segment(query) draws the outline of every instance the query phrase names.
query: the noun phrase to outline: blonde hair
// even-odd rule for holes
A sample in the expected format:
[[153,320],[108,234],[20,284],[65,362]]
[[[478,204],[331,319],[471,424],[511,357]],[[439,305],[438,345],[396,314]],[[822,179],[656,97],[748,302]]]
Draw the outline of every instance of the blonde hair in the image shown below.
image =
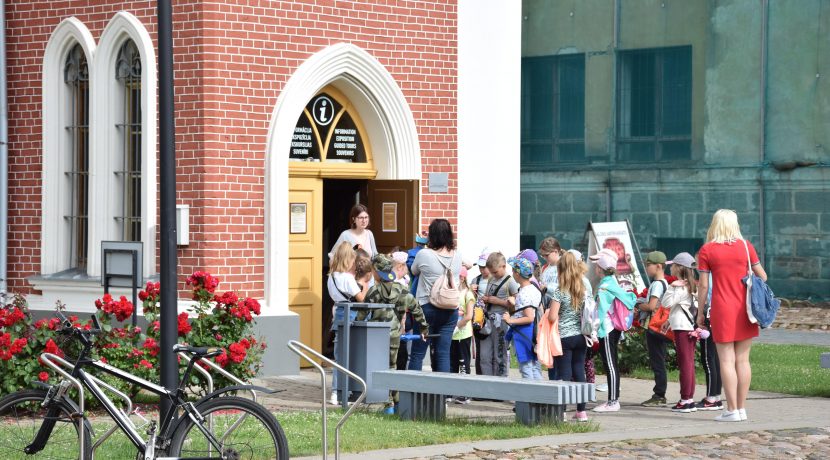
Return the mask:
[[499,252],[492,252],[488,257],[486,263],[486,268],[492,271],[496,269],[502,265],[506,265],[506,260],[503,254]]
[[331,259],[329,271],[329,275],[339,272],[348,272],[353,269],[355,264],[356,254],[349,242],[342,242],[335,250]]
[[562,256],[557,264],[560,291],[567,293],[571,298],[571,306],[575,311],[579,311],[583,308],[585,291],[585,287],[582,280],[584,273],[583,265],[571,252],[565,252]]
[[706,236],[707,242],[723,243],[730,242],[740,239],[744,239],[741,233],[736,212],[732,210],[720,209],[714,213],[714,214]]

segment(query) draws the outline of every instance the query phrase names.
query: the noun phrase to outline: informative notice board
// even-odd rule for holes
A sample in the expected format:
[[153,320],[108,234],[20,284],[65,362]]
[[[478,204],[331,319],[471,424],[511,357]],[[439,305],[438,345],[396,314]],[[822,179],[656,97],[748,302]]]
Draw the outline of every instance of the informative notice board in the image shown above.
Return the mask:
[[307,105],[297,121],[292,139],[289,158],[298,161],[317,161],[357,163],[366,163],[366,156],[363,138],[353,117],[343,105],[331,96],[325,93],[321,93],[313,98]]
[[[588,256],[593,255],[605,248],[611,249],[617,254],[618,262],[616,267],[617,279],[622,287],[627,290],[635,290],[639,293],[646,287],[640,270],[641,264],[640,257],[633,244],[634,239],[627,221],[618,222],[589,223],[586,231],[588,238]],[[595,274],[594,262],[589,259],[589,271],[588,276],[595,291],[600,278]]]

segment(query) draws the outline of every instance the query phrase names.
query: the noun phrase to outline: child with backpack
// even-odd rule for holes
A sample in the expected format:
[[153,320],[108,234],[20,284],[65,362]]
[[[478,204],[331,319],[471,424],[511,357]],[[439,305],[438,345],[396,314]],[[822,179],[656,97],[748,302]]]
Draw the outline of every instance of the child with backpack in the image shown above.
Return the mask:
[[653,394],[651,398],[641,403],[642,406],[651,407],[661,407],[667,404],[666,398],[667,378],[666,368],[667,346],[672,341],[665,335],[649,327],[650,322],[668,320],[662,313],[660,301],[668,287],[664,272],[666,261],[666,255],[660,251],[653,251],[648,253],[645,262],[645,269],[649,278],[653,280],[648,289],[648,296],[647,301],[639,306],[640,310],[645,313],[641,323],[645,329],[645,339],[651,368],[653,372],[655,384],[653,388]]
[[502,322],[503,313],[512,310],[515,304],[514,297],[518,291],[519,285],[507,271],[506,259],[501,252],[492,252],[487,259],[486,266],[490,274],[486,290],[481,298],[487,318],[484,327],[478,331],[480,347],[478,351],[478,358],[481,362],[482,375],[508,376],[509,371],[509,361],[505,337],[507,326]]
[[682,252],[666,263],[671,265],[671,274],[677,278],[668,288],[662,299],[662,303],[671,310],[669,316],[670,325],[674,335],[674,342],[676,347],[681,395],[680,401],[672,407],[672,411],[684,413],[695,412],[697,408],[694,400],[695,380],[695,351],[698,338],[691,333],[695,330],[695,319],[697,315],[697,310],[694,306],[696,293],[695,268],[696,264],[694,258],[688,253]]
[[507,260],[513,269],[513,276],[520,287],[516,297],[515,311],[512,316],[507,312],[502,313],[502,320],[511,330],[516,355],[522,379],[542,380],[541,367],[534,350],[535,346],[535,334],[542,297],[541,291],[529,281],[533,277],[534,265],[528,258],[517,257]]
[[[489,253],[486,248],[479,257],[477,264],[480,273],[475,277],[470,285],[470,291],[475,295],[476,299],[475,307],[478,307],[478,312],[483,313],[486,306],[482,299],[487,291],[487,284],[490,278],[490,273],[486,266]],[[480,342],[481,338],[477,332],[483,324],[483,314],[478,321],[474,321],[472,326],[474,331],[472,356],[475,361],[475,369],[476,375],[484,375],[481,366],[481,359],[479,359]]]
[[599,320],[597,335],[599,340],[600,352],[607,379],[608,389],[608,401],[596,407],[592,410],[600,413],[607,412],[616,412],[620,410],[619,398],[620,388],[620,378],[618,364],[618,346],[623,332],[629,329],[633,321],[633,309],[636,302],[635,294],[622,289],[615,277],[618,258],[614,250],[604,249],[589,258],[595,262],[595,273],[602,278],[597,287],[597,308]]
[[[471,347],[473,332],[472,320],[475,301],[475,296],[469,288],[467,280],[468,273],[466,268],[462,267],[460,271],[458,318],[455,329],[453,333],[450,351],[450,373],[458,373],[471,374]],[[462,396],[457,396],[454,401],[459,404],[468,404],[469,398]]]
[[[557,266],[559,285],[552,293],[552,299],[547,314],[551,322],[559,321],[559,331],[562,347],[562,355],[554,358],[554,364],[562,381],[586,382],[585,368],[584,364],[587,347],[583,329],[583,315],[586,302],[586,291],[583,279],[583,274],[581,264],[572,253],[566,252],[559,260]],[[572,420],[586,423],[588,419],[585,403],[579,403]],[[589,337],[593,331],[592,320],[589,319]]]

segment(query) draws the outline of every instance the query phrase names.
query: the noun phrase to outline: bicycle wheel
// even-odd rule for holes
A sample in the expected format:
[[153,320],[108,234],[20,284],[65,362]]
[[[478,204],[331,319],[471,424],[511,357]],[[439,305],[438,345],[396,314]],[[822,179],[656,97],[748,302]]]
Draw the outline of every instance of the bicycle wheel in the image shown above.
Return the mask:
[[204,417],[212,416],[205,421],[204,426],[219,442],[222,450],[215,449],[206,436],[189,417],[183,416],[173,435],[168,455],[183,457],[251,459],[289,459],[287,440],[281,427],[275,417],[263,406],[251,400],[233,396],[227,396],[208,400],[196,406],[196,410]]
[[[7,459],[29,458],[38,459],[79,459],[79,429],[85,437],[85,450],[84,459],[91,459],[91,434],[88,427],[80,419],[72,420],[71,416],[76,410],[66,401],[55,401],[50,408],[43,408],[42,404],[47,394],[46,390],[31,389],[10,394],[0,400],[0,458]],[[54,427],[43,449],[39,452],[28,456],[24,450],[35,438],[42,424],[47,420],[55,421]]]

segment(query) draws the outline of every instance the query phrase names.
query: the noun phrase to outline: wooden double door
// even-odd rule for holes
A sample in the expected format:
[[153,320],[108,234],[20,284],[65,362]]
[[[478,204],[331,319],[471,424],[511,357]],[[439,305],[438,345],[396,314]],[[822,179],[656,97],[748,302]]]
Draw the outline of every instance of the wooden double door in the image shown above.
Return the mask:
[[289,284],[288,289],[289,309],[300,316],[300,340],[322,353],[330,352],[328,345],[328,331],[331,319],[331,302],[325,283],[328,270],[328,253],[342,231],[348,228],[348,214],[354,203],[362,203],[369,208],[371,228],[374,235],[379,252],[388,252],[397,247],[406,250],[414,245],[413,237],[418,231],[418,181],[402,180],[326,179],[318,177],[291,177],[289,185]]

